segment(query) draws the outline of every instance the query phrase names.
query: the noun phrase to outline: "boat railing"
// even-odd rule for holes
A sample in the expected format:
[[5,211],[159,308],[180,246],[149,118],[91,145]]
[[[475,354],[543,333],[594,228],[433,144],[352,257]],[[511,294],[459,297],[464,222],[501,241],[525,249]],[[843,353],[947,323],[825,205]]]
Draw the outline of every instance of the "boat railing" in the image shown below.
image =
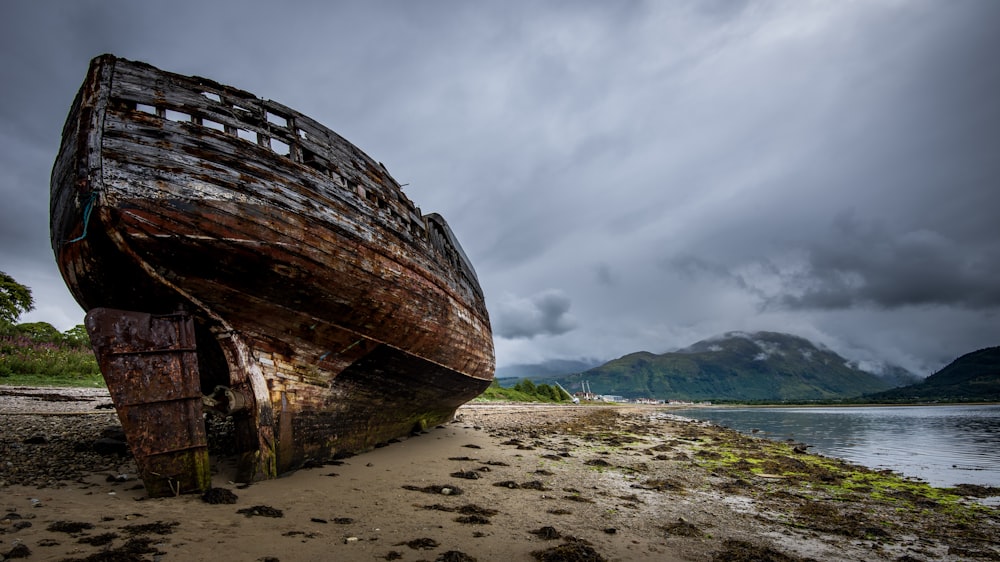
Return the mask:
[[312,169],[346,192],[351,192],[400,226],[399,230],[426,241],[463,276],[473,291],[480,292],[478,279],[467,257],[442,217],[436,214],[421,215],[420,210],[403,193],[400,185],[381,163],[376,162],[354,145],[330,129],[301,113],[275,101],[262,99],[248,92],[204,78],[169,73],[143,63],[114,58],[115,69],[111,86],[111,104],[118,108],[155,116],[170,121],[197,125],[212,133],[232,136]]
[[[413,235],[426,238],[425,226],[419,210],[403,193],[400,185],[381,163],[376,162],[351,143],[330,129],[301,113],[275,101],[262,99],[250,93],[200,77],[190,77],[162,71],[144,63],[115,59],[115,71],[112,86],[112,103],[124,108],[156,116],[166,120],[197,125],[214,132],[233,136],[270,151],[279,156],[308,167],[326,177],[342,190],[351,191],[388,215]],[[156,84],[156,88],[149,88],[148,84]]]

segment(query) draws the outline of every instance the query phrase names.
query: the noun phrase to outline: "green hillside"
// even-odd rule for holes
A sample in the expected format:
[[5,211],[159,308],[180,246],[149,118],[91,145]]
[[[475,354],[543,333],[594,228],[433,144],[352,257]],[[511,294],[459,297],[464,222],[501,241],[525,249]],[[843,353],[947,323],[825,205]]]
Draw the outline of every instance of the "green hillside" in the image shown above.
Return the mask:
[[740,400],[791,401],[843,399],[886,390],[892,385],[872,374],[849,366],[847,360],[832,351],[819,348],[806,339],[786,334],[770,332],[745,333],[733,332],[720,337],[699,342],[683,350],[658,355],[647,352],[633,353],[577,375],[559,378],[559,382],[572,392],[580,390],[582,381],[587,381],[592,391],[599,394],[621,395],[626,398],[650,397],[664,399],[693,400]]
[[921,383],[894,389],[865,397],[874,401],[948,401],[953,402],[976,401],[1000,401],[1000,347],[990,347],[963,355],[939,371],[930,376]]

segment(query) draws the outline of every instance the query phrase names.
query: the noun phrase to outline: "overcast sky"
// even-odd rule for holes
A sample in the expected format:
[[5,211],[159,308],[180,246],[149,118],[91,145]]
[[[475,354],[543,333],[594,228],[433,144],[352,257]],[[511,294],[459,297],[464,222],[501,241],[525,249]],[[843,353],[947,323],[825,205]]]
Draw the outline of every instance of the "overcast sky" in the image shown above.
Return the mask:
[[446,216],[477,270],[491,314],[499,366],[578,357],[605,360],[640,350],[662,353],[729,330],[774,330],[805,336],[867,366],[888,360],[926,376],[959,355],[1000,342],[1000,2],[995,0],[735,1],[448,1],[172,2],[3,0],[0,8],[0,268],[33,290],[37,308],[21,321],[47,321],[62,331],[82,322],[84,313],[68,293],[55,266],[48,235],[49,176],[67,111],[92,57],[107,52],[184,74],[205,76],[283,103],[322,122],[386,165],[417,206]]

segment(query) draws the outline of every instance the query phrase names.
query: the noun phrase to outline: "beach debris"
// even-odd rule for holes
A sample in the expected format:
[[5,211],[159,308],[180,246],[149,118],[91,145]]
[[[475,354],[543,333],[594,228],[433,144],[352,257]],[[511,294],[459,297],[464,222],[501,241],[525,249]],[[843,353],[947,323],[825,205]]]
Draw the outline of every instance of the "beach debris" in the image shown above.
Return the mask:
[[668,535],[686,537],[701,537],[705,534],[696,526],[683,518],[678,518],[677,521],[663,528],[663,529]]
[[566,537],[564,543],[560,545],[546,549],[532,552],[531,555],[537,560],[541,562],[605,562],[606,559],[595,550],[587,540],[572,537]]
[[4,557],[4,560],[19,559],[31,557],[31,550],[25,544],[18,542],[8,551]]
[[470,471],[460,471],[451,473],[450,476],[457,478],[467,479],[474,480],[481,478],[480,474],[476,471],[468,470]]
[[172,534],[174,529],[181,524],[176,521],[165,523],[161,521],[157,521],[153,523],[134,525],[127,525],[121,529],[131,536],[154,534],[159,535],[165,535]]
[[93,546],[103,546],[111,543],[115,539],[119,537],[118,533],[111,532],[110,532],[97,535],[81,537],[77,542],[83,544],[87,544]]
[[639,484],[633,484],[629,487],[637,489],[650,490],[663,492],[668,491],[680,491],[684,489],[681,485],[666,479],[649,479]]
[[534,480],[521,483],[518,483],[514,481],[503,481],[494,483],[494,486],[503,487],[510,489],[529,489],[539,491],[545,491],[550,490],[544,484],[544,483],[538,480]]
[[282,533],[282,536],[289,537],[294,537],[301,536],[308,539],[317,538],[319,535],[316,533],[302,531],[296,530],[293,530]]
[[432,550],[438,547],[439,543],[435,540],[431,538],[419,538],[397,543],[393,546],[405,545],[414,550]]
[[205,502],[211,504],[235,504],[238,498],[238,496],[230,490],[223,488],[213,487],[206,491],[200,498]]
[[32,526],[31,522],[23,519],[21,515],[15,512],[8,512],[0,518],[0,534],[4,533],[6,527],[9,527],[15,531],[19,531]]
[[458,512],[465,515],[478,515],[488,517],[498,514],[500,512],[493,509],[485,508],[472,504],[467,504],[457,508]]
[[474,504],[467,504],[458,508],[457,511],[463,514],[454,521],[465,524],[491,524],[489,517],[500,513],[496,510],[481,507]]
[[554,540],[558,539],[562,537],[561,533],[553,527],[549,526],[544,526],[540,528],[535,530],[529,531],[530,533],[535,535],[543,540]]
[[809,559],[792,556],[776,550],[770,546],[758,545],[746,541],[735,539],[728,539],[723,542],[722,550],[715,552],[711,561],[716,562],[754,562],[758,561],[779,562],[805,562]]
[[86,522],[55,521],[46,528],[51,532],[60,532],[70,534],[78,533],[84,530],[89,530],[94,528],[93,524]]
[[447,506],[440,504],[432,504],[430,505],[418,506],[423,509],[428,510],[434,510],[448,512],[454,512],[458,510],[453,507]]
[[260,516],[276,518],[280,518],[284,516],[281,510],[265,505],[258,505],[249,508],[239,509],[236,513],[245,515],[247,517]]
[[339,517],[333,519],[333,524],[344,525],[354,524],[354,519],[347,517]]
[[459,551],[448,551],[438,556],[435,560],[435,562],[477,562],[476,558]]
[[432,485],[424,487],[420,487],[412,485],[404,485],[403,488],[408,490],[434,494],[449,495],[460,495],[464,492],[462,489],[456,486],[438,485]]

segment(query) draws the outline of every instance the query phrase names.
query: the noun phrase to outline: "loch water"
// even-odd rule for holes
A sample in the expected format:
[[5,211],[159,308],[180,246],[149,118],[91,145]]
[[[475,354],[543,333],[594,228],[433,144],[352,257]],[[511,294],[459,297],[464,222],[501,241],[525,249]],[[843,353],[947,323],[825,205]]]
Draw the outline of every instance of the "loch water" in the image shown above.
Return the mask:
[[810,451],[878,469],[888,469],[906,476],[918,478],[936,487],[950,487],[962,483],[1000,487],[1000,405],[942,405],[936,406],[849,407],[762,407],[744,408],[708,407],[674,410],[669,413],[706,421],[777,441],[791,440],[809,445]]

